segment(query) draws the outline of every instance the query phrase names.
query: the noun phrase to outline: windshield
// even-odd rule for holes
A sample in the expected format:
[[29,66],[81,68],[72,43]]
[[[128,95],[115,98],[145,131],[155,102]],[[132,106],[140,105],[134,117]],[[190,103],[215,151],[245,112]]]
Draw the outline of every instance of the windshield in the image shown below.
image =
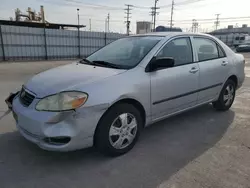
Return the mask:
[[141,37],[129,37],[120,39],[108,45],[94,53],[87,58],[88,61],[95,62],[107,62],[114,65],[118,66],[121,68],[127,69],[135,67],[136,65],[140,63],[140,62],[162,38],[163,37],[149,36],[145,36]]

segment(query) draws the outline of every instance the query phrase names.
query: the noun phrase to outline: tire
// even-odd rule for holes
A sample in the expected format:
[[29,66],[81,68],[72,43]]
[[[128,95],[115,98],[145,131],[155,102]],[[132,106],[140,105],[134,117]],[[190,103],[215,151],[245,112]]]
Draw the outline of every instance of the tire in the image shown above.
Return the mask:
[[143,120],[139,111],[133,105],[129,104],[118,104],[113,107],[109,110],[107,112],[101,119],[98,125],[95,136],[95,145],[100,152],[107,155],[112,156],[117,156],[122,155],[126,153],[132,149],[136,143],[139,137],[141,130],[143,126]]
[[[225,111],[229,110],[233,103],[235,98],[236,90],[236,84],[233,80],[229,79],[230,80],[227,80],[220,93],[218,100],[215,102],[213,102],[213,106],[216,110],[221,111]],[[227,100],[226,94],[229,98]]]

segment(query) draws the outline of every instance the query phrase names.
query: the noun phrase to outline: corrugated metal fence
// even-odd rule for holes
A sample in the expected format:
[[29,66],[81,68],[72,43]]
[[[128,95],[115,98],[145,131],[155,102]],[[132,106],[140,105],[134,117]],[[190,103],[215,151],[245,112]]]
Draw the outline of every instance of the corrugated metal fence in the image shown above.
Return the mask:
[[14,26],[0,25],[0,61],[17,60],[33,60],[56,59],[69,59],[76,58],[85,57],[102,47],[117,39],[124,37],[125,35],[117,33],[91,32],[84,31],[66,30],[62,30],[41,28],[37,28]]

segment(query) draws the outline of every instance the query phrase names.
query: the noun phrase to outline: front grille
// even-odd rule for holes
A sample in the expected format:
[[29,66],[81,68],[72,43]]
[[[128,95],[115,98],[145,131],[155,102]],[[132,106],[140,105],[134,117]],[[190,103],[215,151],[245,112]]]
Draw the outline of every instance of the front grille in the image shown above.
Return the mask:
[[26,91],[25,90],[23,87],[22,89],[19,96],[20,100],[20,101],[24,106],[28,107],[33,101],[35,97],[35,96],[31,94]]

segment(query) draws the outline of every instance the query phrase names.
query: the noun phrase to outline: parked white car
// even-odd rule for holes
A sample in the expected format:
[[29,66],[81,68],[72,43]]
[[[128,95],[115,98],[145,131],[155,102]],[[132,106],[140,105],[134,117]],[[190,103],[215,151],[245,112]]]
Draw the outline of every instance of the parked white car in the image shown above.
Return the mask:
[[94,145],[102,152],[113,155],[121,155],[132,149],[144,127],[173,115],[186,111],[204,104],[212,103],[215,109],[222,111],[228,110],[234,102],[236,89],[241,87],[245,77],[244,70],[245,62],[243,56],[235,53],[221,41],[209,35],[188,33],[171,33],[155,33],[133,36],[120,39],[108,45],[81,61],[49,70],[35,76],[28,81],[17,95],[9,98],[9,104],[12,108],[18,129],[23,136],[43,149],[57,151],[67,151],[90,147]]

